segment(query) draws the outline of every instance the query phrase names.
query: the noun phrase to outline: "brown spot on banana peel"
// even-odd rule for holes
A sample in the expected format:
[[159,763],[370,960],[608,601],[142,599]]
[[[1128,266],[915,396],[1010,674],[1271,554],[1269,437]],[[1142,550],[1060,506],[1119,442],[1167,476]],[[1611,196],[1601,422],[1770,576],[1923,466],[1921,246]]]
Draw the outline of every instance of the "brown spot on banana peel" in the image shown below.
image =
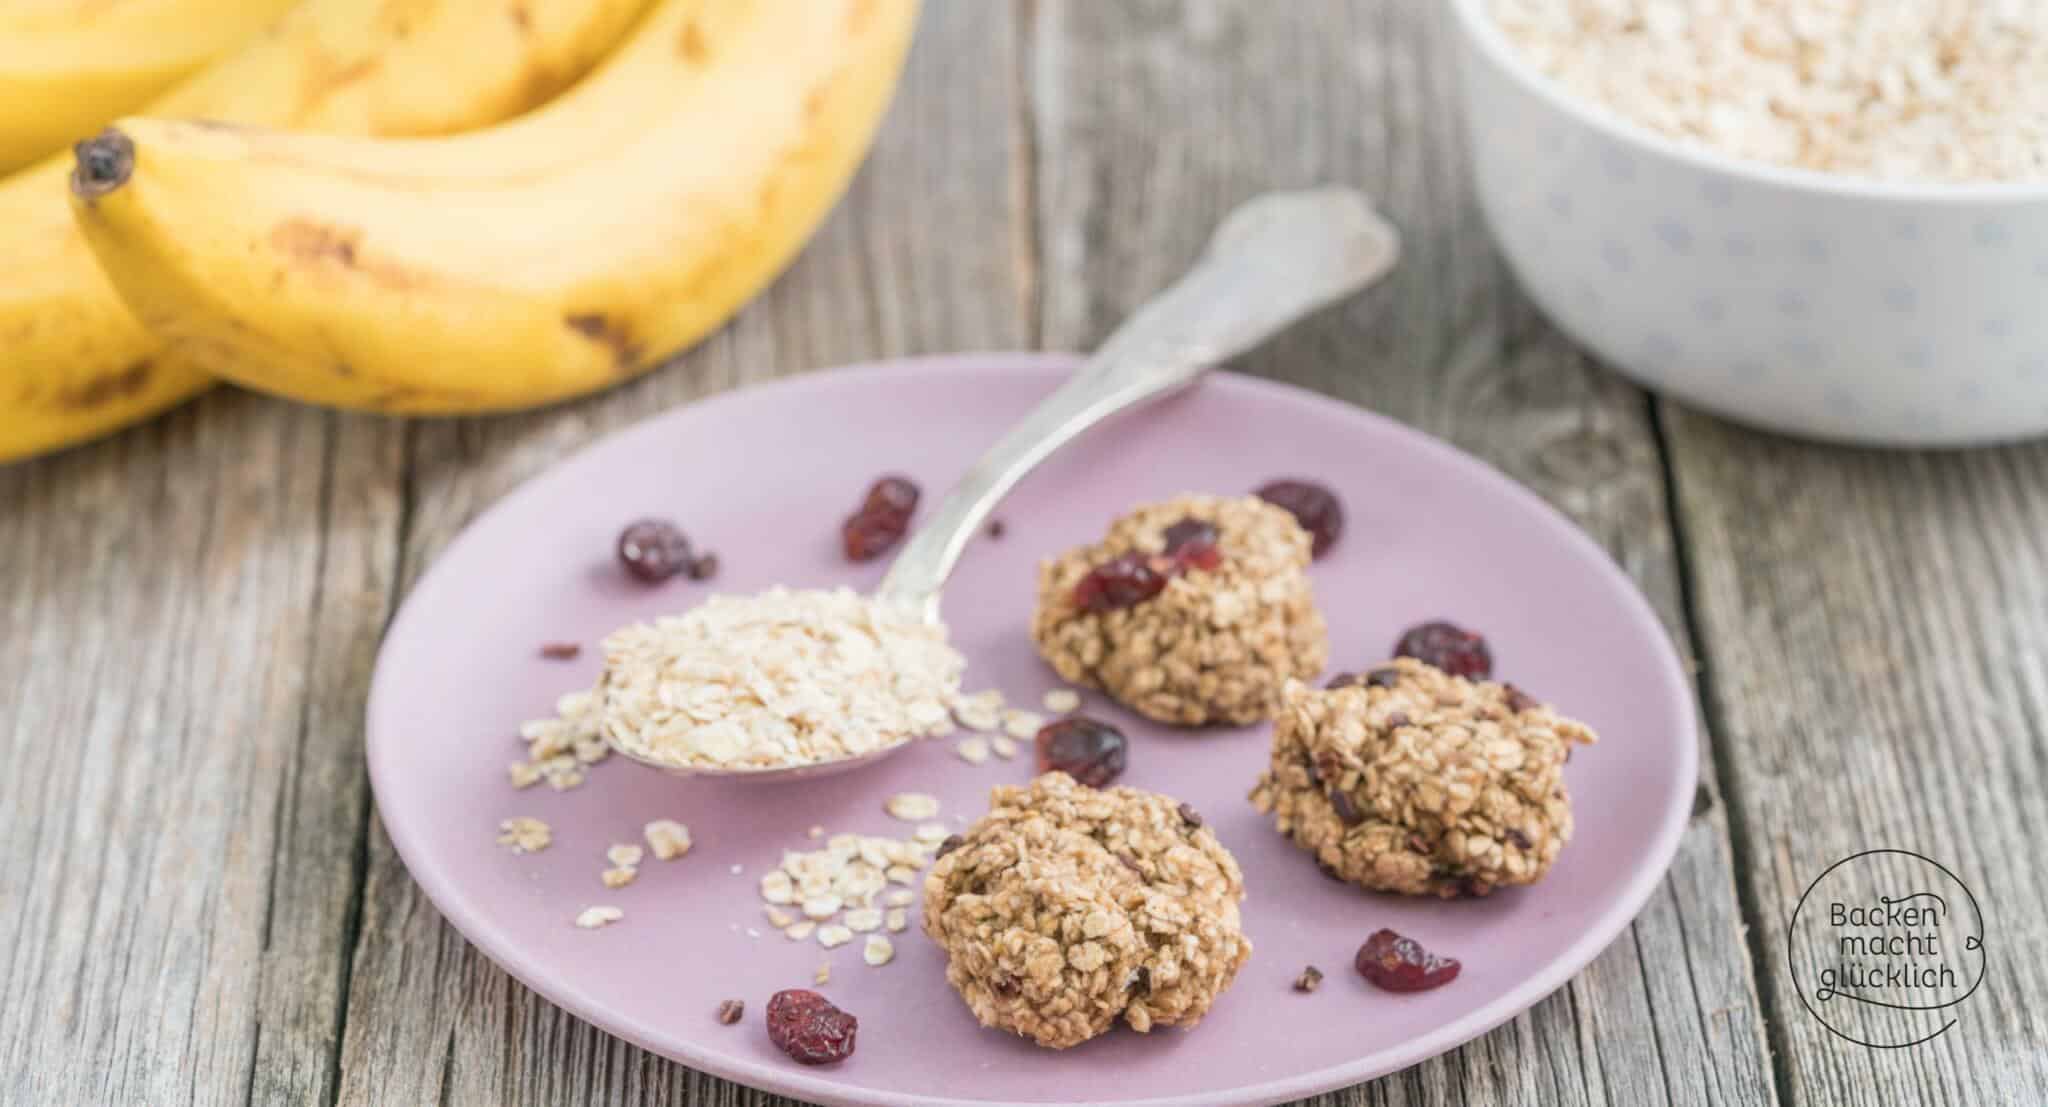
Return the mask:
[[635,368],[642,352],[641,346],[625,326],[601,313],[580,313],[564,316],[564,324],[581,336],[607,348],[611,353],[615,369],[622,374],[630,372]]
[[65,411],[80,412],[94,410],[117,400],[138,394],[148,385],[153,369],[152,363],[145,358],[122,370],[100,374],[59,390],[54,397],[57,406]]
[[268,235],[269,243],[293,268],[316,274],[334,268],[360,274],[385,287],[400,290],[416,288],[426,283],[422,275],[403,266],[369,256],[362,250],[362,235],[360,230],[296,216],[277,224]]
[[525,3],[521,2],[512,4],[509,10],[510,19],[523,35],[531,35],[533,28],[531,15]]
[[74,146],[75,165],[70,178],[70,186],[75,195],[90,203],[118,189],[131,178],[135,164],[135,147],[128,135],[110,126],[95,137],[81,141]]
[[687,61],[695,65],[702,65],[708,62],[710,55],[709,45],[695,20],[687,20],[684,25],[678,43],[678,52]]

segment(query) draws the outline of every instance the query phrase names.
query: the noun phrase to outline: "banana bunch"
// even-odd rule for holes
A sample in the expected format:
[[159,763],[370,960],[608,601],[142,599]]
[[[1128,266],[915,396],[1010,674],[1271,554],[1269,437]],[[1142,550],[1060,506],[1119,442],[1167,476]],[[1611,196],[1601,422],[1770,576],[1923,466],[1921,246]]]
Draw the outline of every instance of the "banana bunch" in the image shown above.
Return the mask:
[[74,215],[104,270],[144,324],[175,353],[246,386],[319,404],[402,413],[454,413],[535,406],[599,388],[648,368],[725,320],[783,267],[834,202],[860,161],[889,97],[914,24],[914,0],[663,0],[613,58],[582,84],[533,114],[481,132],[428,141],[354,139],[132,119],[80,147],[73,183]]
[[[598,389],[649,368],[723,322],[787,264],[846,187],[887,105],[914,27],[917,0],[658,0],[595,72],[533,112],[482,130],[436,138],[349,137],[188,121],[169,111],[123,120],[78,147],[70,184],[72,214],[91,262],[135,317],[120,357],[97,356],[98,373],[145,367],[136,392],[158,389],[163,365],[310,402],[398,413],[454,413],[530,407]],[[0,288],[0,358],[15,354],[8,323],[25,318]],[[0,458],[20,452],[18,436],[0,430]],[[1,364],[0,397],[18,393]]]
[[[452,0],[394,3],[383,0],[302,0],[259,37],[205,67],[146,107],[156,117],[252,122],[318,132],[432,135],[488,125],[542,103],[585,73],[644,18],[648,0]],[[189,358],[167,349],[126,308],[79,233],[66,202],[71,157],[55,156],[0,179],[0,371],[0,462],[25,457],[111,431],[169,407],[206,387],[213,377]],[[175,6],[174,0],[125,0],[144,7]],[[209,0],[192,0],[187,7],[210,7]],[[109,5],[66,1],[88,9]],[[98,118],[74,138],[107,121]]]

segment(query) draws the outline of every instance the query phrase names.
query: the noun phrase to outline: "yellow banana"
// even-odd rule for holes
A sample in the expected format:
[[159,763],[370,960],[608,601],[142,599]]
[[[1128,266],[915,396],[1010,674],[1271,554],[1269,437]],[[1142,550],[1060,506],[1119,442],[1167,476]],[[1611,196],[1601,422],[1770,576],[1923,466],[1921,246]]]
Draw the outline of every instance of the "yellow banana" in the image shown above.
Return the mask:
[[313,402],[394,412],[448,413],[534,406],[598,388],[647,368],[721,323],[784,266],[845,187],[883,114],[915,22],[916,0],[663,0],[620,54],[575,89],[535,114],[478,134],[416,141],[341,139],[132,119],[80,148],[72,204],[86,238],[131,307],[174,350],[244,385]]
[[[158,116],[245,121],[333,133],[436,134],[488,124],[535,106],[584,74],[642,20],[648,0],[306,0],[262,38],[202,72],[149,107]],[[206,387],[212,377],[187,359],[166,350],[129,312],[87,248],[65,203],[70,157],[54,157],[0,181],[0,440],[0,462],[25,457],[111,431],[169,407]]]
[[0,172],[11,171],[93,133],[108,120],[135,110],[215,56],[256,35],[290,6],[293,0],[16,0],[0,9]]

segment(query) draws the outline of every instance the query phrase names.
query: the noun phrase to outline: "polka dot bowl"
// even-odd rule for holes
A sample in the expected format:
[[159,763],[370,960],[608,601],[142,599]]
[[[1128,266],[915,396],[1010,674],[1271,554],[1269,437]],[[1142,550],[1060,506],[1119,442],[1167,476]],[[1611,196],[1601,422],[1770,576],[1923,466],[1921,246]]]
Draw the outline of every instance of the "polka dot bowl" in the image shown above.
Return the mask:
[[1915,185],[1868,181],[1746,162],[1654,135],[1571,96],[1521,59],[1487,14],[1487,0],[1453,0],[1466,120],[1480,205],[1510,266],[1529,294],[1561,329],[1642,385],[1732,419],[1788,433],[1868,444],[1907,446],[1975,444],[2048,434],[2048,184]]

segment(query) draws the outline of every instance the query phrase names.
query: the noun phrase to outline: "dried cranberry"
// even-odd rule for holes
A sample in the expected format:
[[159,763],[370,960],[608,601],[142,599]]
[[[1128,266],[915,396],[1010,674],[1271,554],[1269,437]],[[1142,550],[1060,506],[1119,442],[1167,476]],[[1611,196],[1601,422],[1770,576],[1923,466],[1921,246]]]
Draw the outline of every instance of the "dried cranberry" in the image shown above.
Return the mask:
[[848,559],[854,561],[868,561],[884,553],[898,542],[908,530],[908,516],[886,513],[859,512],[845,521],[842,532],[844,550]]
[[766,1007],[766,1024],[771,1041],[798,1063],[810,1065],[827,1064],[843,1060],[854,1052],[858,1022],[855,1016],[838,1008],[818,993],[803,989],[790,989],[774,993]]
[[1036,738],[1038,769],[1041,773],[1055,771],[1064,772],[1082,784],[1098,788],[1105,786],[1123,771],[1126,764],[1128,743],[1124,735],[1114,727],[1083,715],[1072,715],[1049,724],[1039,731]]
[[1184,518],[1163,530],[1164,553],[1170,556],[1176,555],[1185,547],[1191,544],[1212,547],[1216,546],[1220,537],[1217,528],[1211,523],[1191,516]]
[[1448,983],[1457,977],[1462,965],[1457,959],[1436,956],[1413,940],[1384,927],[1371,935],[1359,949],[1355,962],[1356,970],[1369,981],[1383,989],[1398,992],[1414,992],[1428,990]]
[[1222,564],[1221,549],[1214,545],[1200,542],[1191,542],[1180,547],[1174,556],[1176,566],[1182,569],[1198,569],[1212,572]]
[[693,559],[686,571],[689,578],[694,581],[700,581],[710,579],[717,574],[719,567],[719,559],[715,553],[706,553]]
[[1329,799],[1336,814],[1346,826],[1356,826],[1364,821],[1364,817],[1347,792],[1341,789],[1332,788],[1329,793]]
[[895,545],[907,531],[920,495],[919,487],[905,477],[885,476],[872,485],[858,510],[843,523],[842,535],[845,554],[852,561],[870,561]]
[[952,834],[943,839],[934,855],[934,859],[941,858],[965,845],[965,837],[958,834]]
[[1491,675],[1492,658],[1484,639],[1449,622],[1438,620],[1417,625],[1404,632],[1394,647],[1394,656],[1421,660],[1449,674],[1475,680],[1485,679]]
[[581,646],[576,642],[550,642],[542,645],[539,652],[541,657],[550,660],[572,660],[580,656]]
[[648,518],[633,522],[621,532],[617,541],[617,556],[625,569],[636,578],[651,583],[664,581],[687,569],[691,562],[691,547],[686,537],[674,524],[664,520]]
[[1132,552],[1095,567],[1075,585],[1072,602],[1083,611],[1099,613],[1131,607],[1155,596],[1165,588],[1172,563],[1159,564],[1166,559],[1154,559]]
[[1197,829],[1204,825],[1204,819],[1199,812],[1188,803],[1182,802],[1177,806],[1177,813],[1190,829]]
[[1541,705],[1539,701],[1511,683],[1504,686],[1506,703],[1511,710],[1518,713]]
[[1339,673],[1331,678],[1325,686],[1325,690],[1335,690],[1355,685],[1360,683],[1360,677],[1353,673]]
[[1374,668],[1364,675],[1364,681],[1369,687],[1391,688],[1399,681],[1399,670],[1392,666]]
[[877,480],[866,495],[860,513],[899,514],[907,518],[913,513],[920,498],[920,489],[915,483],[904,477],[892,475]]
[[1313,538],[1312,555],[1320,558],[1340,538],[1343,527],[1343,513],[1341,505],[1333,492],[1323,485],[1299,480],[1277,480],[1259,488],[1255,494],[1261,499],[1287,510]]

